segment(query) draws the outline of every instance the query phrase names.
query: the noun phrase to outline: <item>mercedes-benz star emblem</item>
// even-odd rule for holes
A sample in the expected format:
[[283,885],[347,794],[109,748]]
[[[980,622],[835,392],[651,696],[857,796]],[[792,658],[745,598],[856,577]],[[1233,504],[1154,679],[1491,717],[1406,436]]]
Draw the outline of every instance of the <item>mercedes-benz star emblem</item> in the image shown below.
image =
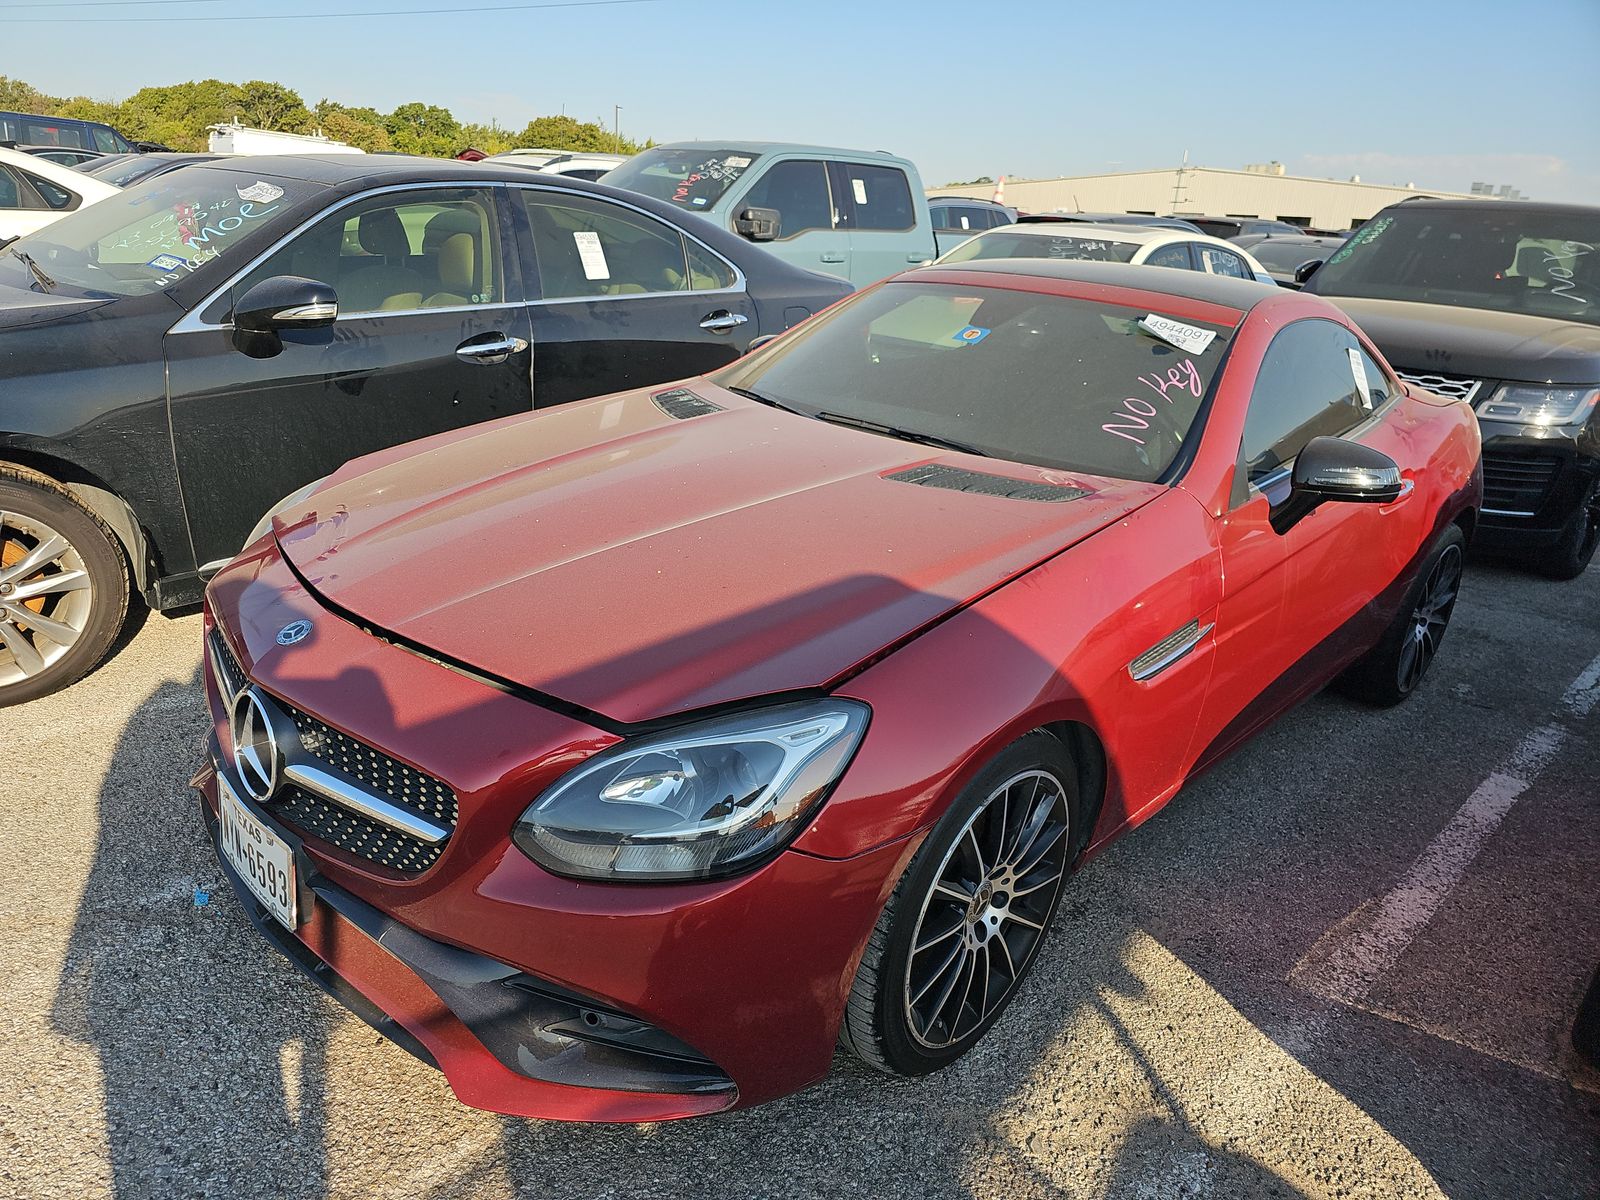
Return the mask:
[[252,686],[241,691],[231,703],[230,728],[234,765],[241,784],[252,799],[262,803],[271,797],[276,787],[280,768],[280,756],[271,721],[264,702]]
[[276,636],[277,643],[284,646],[294,645],[304,640],[308,637],[312,630],[312,622],[307,619],[301,619],[290,623],[282,628]]

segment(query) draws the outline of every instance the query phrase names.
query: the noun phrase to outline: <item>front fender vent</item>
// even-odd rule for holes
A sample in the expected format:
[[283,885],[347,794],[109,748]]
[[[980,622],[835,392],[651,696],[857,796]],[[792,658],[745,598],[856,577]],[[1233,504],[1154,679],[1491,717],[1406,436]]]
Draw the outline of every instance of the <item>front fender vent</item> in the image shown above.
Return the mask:
[[652,395],[653,401],[665,414],[674,419],[683,420],[724,410],[721,406],[682,388],[676,388]]
[[936,464],[926,464],[883,476],[888,480],[928,487],[1013,499],[1052,503],[1068,502],[1091,494],[1087,489],[1038,481],[1028,481]]

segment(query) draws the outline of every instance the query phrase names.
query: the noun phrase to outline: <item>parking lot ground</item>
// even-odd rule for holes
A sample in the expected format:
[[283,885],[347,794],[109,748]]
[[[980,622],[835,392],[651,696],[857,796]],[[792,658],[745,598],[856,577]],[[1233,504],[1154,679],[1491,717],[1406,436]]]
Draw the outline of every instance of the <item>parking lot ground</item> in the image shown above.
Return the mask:
[[0,714],[0,1142],[0,1195],[20,1197],[746,1197],[1420,1197],[1584,1199],[1600,1195],[1600,1076],[1572,1056],[1566,1031],[1600,947],[1600,705],[1600,568],[1567,585],[1475,563],[1435,673],[1409,705],[1378,713],[1327,694],[1308,702],[1086,867],[1070,887],[1050,943],[1018,1000],[979,1049],[944,1074],[893,1081],[841,1058],[824,1084],[760,1109],[702,1121],[625,1129],[503,1119],[459,1106],[441,1080],[324,997],[261,944],[224,887],[186,784],[200,750],[199,617],[153,617],[110,663],[70,691]]

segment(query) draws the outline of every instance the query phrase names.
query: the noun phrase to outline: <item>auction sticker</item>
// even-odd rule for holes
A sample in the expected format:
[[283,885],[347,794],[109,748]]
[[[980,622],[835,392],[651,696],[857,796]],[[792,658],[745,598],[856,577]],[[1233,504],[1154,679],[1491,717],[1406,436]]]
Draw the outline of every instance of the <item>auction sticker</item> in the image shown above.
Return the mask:
[[609,268],[599,234],[592,231],[576,231],[572,234],[586,279],[591,280],[606,280],[610,278]]
[[1169,343],[1191,354],[1202,354],[1216,337],[1214,332],[1154,314],[1148,314],[1138,322],[1140,327]]

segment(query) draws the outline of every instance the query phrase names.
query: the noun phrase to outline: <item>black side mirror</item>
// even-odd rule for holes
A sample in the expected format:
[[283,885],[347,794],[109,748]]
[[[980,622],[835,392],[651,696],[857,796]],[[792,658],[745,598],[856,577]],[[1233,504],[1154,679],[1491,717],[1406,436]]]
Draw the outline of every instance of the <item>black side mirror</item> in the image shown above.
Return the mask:
[[750,207],[740,212],[735,220],[735,230],[752,241],[761,242],[777,240],[781,225],[781,216],[778,210],[770,208]]
[[1398,500],[1409,488],[1397,463],[1382,452],[1360,443],[1337,437],[1324,436],[1312,439],[1297,456],[1293,471],[1290,496],[1272,516],[1273,527],[1280,533],[1285,532],[1323,503],[1332,502],[1386,504]]
[[1293,273],[1294,282],[1298,286],[1303,286],[1309,279],[1323,264],[1325,260],[1319,259],[1306,261],[1298,266]]
[[338,315],[337,293],[331,286],[309,278],[290,276],[277,276],[261,281],[249,289],[236,304],[232,318],[235,329],[251,333],[275,333],[290,329],[317,329],[332,326]]

